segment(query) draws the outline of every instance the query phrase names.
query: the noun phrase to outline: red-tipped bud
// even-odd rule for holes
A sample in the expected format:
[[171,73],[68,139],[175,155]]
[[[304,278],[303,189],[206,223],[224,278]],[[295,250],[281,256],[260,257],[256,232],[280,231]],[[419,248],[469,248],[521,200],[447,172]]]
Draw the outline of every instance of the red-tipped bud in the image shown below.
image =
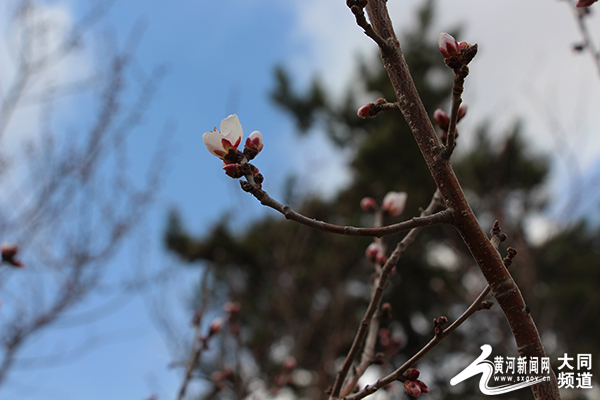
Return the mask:
[[415,381],[417,380],[420,375],[420,371],[418,369],[414,368],[409,368],[405,373],[408,380]]
[[246,141],[244,149],[244,153],[249,160],[251,160],[264,148],[262,135],[259,131],[255,131],[250,134]]
[[392,217],[399,216],[403,212],[406,202],[407,198],[407,194],[404,192],[390,192],[386,194],[383,200],[382,209],[388,215]]
[[376,259],[376,263],[381,265],[385,265],[388,259],[386,255],[380,252],[380,253],[377,254]]
[[11,244],[5,243],[0,246],[1,251],[2,261],[8,263],[13,266],[18,268],[24,267],[24,263],[20,260],[16,259],[15,256],[18,252],[18,244]]
[[358,112],[357,110],[357,115],[361,118],[365,119],[373,117],[379,113],[374,110],[374,106],[373,103],[369,103],[359,108]]
[[449,126],[449,117],[446,112],[440,109],[437,109],[434,113],[433,117],[434,121],[442,130],[447,131]]
[[217,319],[215,319],[211,324],[209,330],[209,336],[211,336],[220,332],[222,328],[223,323],[221,319],[219,318]]
[[239,164],[228,164],[223,167],[223,169],[227,175],[235,179],[242,178],[240,177],[244,176],[244,172],[243,167]]
[[365,212],[370,213],[375,212],[377,209],[378,205],[375,199],[371,197],[366,197],[361,200],[360,205],[361,209]]
[[383,98],[379,98],[376,102],[367,104],[359,108],[357,114],[359,117],[364,119],[374,117],[382,110],[381,106],[388,102]]
[[416,381],[420,388],[422,393],[429,393],[429,390],[427,386],[423,381],[419,380]]
[[447,33],[440,33],[438,39],[438,43],[440,51],[445,59],[450,57],[459,55],[460,46],[456,39]]
[[440,51],[444,58],[445,63],[457,73],[461,68],[463,66],[468,65],[477,53],[477,45],[466,42],[459,42],[450,35],[446,33],[441,33],[438,38],[438,43]]
[[380,253],[380,248],[378,244],[374,242],[367,247],[365,254],[367,258],[368,259],[373,262],[375,262],[379,253]]
[[417,382],[409,380],[408,380],[404,382],[404,388],[406,392],[410,395],[414,397],[418,397],[421,393],[422,391],[420,386]]

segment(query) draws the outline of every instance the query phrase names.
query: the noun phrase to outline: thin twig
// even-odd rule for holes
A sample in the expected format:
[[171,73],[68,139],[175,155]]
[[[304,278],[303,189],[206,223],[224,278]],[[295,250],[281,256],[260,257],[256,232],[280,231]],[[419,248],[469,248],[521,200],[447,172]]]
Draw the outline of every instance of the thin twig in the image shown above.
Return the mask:
[[476,312],[485,309],[489,309],[493,303],[488,303],[484,300],[489,294],[491,290],[489,284],[473,302],[463,314],[447,328],[440,332],[435,334],[433,338],[420,350],[400,367],[390,374],[371,385],[367,385],[361,390],[354,394],[343,398],[346,400],[359,400],[372,394],[383,387],[401,379],[401,377],[407,370],[413,366],[444,339],[448,336],[471,316]]
[[[372,385],[368,385],[358,392],[350,396],[345,397],[345,400],[356,400],[361,399],[373,393],[383,387],[395,381],[400,380],[402,376],[408,369],[412,367],[444,339],[452,333],[470,317],[478,311],[485,309],[489,309],[493,306],[493,302],[485,300],[492,290],[488,284],[483,290],[459,318],[454,321],[451,325],[444,329],[436,332],[433,338],[420,350],[400,367],[386,377],[380,379]],[[500,229],[498,221],[495,221],[491,233],[490,241],[495,248],[498,248],[499,243],[506,240],[506,236]],[[504,262],[507,268],[516,254],[515,250],[509,248],[509,255],[505,258]]]
[[585,19],[588,15],[589,11],[586,9],[576,8],[573,3],[569,0],[570,7],[574,10],[574,15],[577,21],[578,27],[585,44],[585,48],[587,48],[593,60],[597,70],[597,71],[600,76],[600,52],[596,48],[592,39],[586,23]]
[[[331,394],[330,399],[338,398],[343,384],[351,367],[362,346],[369,329],[370,322],[378,308],[389,276],[406,249],[414,240],[422,228],[421,227],[411,229],[411,230],[397,246],[382,269],[378,284],[373,294],[369,305],[357,332],[350,350],[340,370],[337,375]],[[440,191],[436,191],[429,205],[421,214],[423,217],[433,214],[434,211],[444,204],[439,192]]]
[[365,15],[363,2],[360,0],[347,0],[347,4],[350,8],[352,12],[355,16],[357,24],[364,29],[364,33],[369,37],[375,41],[381,48],[390,46],[381,36],[377,34],[373,28],[368,22]]
[[454,215],[453,210],[448,209],[429,215],[424,215],[405,221],[387,226],[376,228],[362,228],[347,226],[336,225],[313,219],[305,216],[293,210],[291,207],[283,205],[272,198],[263,190],[257,186],[248,182],[240,181],[244,190],[249,192],[260,201],[262,205],[269,207],[279,212],[284,215],[286,219],[292,220],[318,230],[339,234],[353,236],[357,236],[380,237],[390,235],[417,228],[442,224],[451,223]]
[[187,388],[192,377],[194,371],[199,363],[201,354],[205,347],[203,342],[203,338],[201,334],[201,326],[202,319],[208,306],[209,300],[207,287],[209,278],[208,269],[205,269],[202,277],[201,286],[202,300],[200,309],[196,311],[196,314],[194,318],[194,339],[191,348],[190,356],[186,365],[186,371],[178,393],[177,400],[182,400],[186,394]]
[[451,111],[449,119],[449,126],[447,134],[447,138],[445,154],[446,157],[450,157],[455,147],[456,135],[459,109],[462,102],[462,94],[464,90],[464,80],[468,73],[468,68],[466,65],[462,67],[465,71],[458,72],[455,75],[452,93],[452,100]]

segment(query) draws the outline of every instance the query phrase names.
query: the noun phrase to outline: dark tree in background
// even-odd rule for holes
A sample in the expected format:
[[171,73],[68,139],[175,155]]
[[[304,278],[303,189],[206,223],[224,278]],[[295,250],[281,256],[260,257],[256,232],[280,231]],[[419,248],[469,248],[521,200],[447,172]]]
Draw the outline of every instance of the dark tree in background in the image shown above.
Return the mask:
[[[285,387],[311,399],[326,398],[325,390],[331,385],[340,362],[347,353],[368,302],[373,270],[364,253],[372,239],[331,235],[286,221],[279,215],[264,218],[242,232],[232,229],[224,217],[203,238],[190,237],[177,214],[171,213],[165,237],[167,247],[186,262],[192,263],[209,276],[192,308],[221,313],[222,305],[241,307],[225,326],[219,344],[203,355],[197,368],[207,386],[200,398],[235,398],[257,389],[250,382],[259,377],[270,390]],[[598,354],[599,344],[596,335],[600,309],[594,291],[599,283],[600,252],[596,230],[581,224],[567,227],[544,242],[533,244],[527,232],[527,217],[542,214],[547,201],[544,186],[549,169],[549,158],[533,154],[525,141],[519,123],[507,132],[491,132],[484,123],[476,132],[460,132],[459,149],[462,137],[475,136],[472,147],[460,151],[453,163],[476,214],[488,230],[496,219],[519,253],[511,268],[544,338],[553,341],[547,350],[553,356],[576,352]],[[409,199],[403,217],[417,216],[419,208],[427,204],[435,187],[410,130],[398,113],[384,113],[367,120],[357,118],[358,94],[365,91],[374,97],[394,98],[394,92],[380,63],[363,62],[359,67],[360,82],[353,82],[346,97],[337,104],[327,97],[327,88],[316,82],[304,93],[298,93],[285,69],[276,68],[272,100],[295,120],[300,135],[316,126],[351,157],[352,182],[330,201],[296,194],[289,201],[305,215],[340,225],[370,226],[372,216],[363,212],[358,204],[367,195],[380,201],[388,191],[407,191]],[[432,320],[443,315],[456,319],[486,284],[455,229],[445,226],[424,230],[401,259],[383,300],[391,305],[391,315],[380,315],[381,325],[376,351],[381,352],[379,369],[392,370],[425,345],[432,336]],[[449,379],[458,371],[445,369],[462,353],[478,354],[481,344],[491,344],[499,354],[515,353],[512,337],[500,309],[479,312],[417,366],[428,373],[432,398],[457,399],[479,398],[447,390]],[[447,107],[453,78],[444,65],[432,32],[433,2],[429,0],[418,13],[418,28],[403,36],[403,50],[427,111]],[[531,398],[529,391],[519,391],[498,398]],[[390,247],[397,236],[386,239]]]

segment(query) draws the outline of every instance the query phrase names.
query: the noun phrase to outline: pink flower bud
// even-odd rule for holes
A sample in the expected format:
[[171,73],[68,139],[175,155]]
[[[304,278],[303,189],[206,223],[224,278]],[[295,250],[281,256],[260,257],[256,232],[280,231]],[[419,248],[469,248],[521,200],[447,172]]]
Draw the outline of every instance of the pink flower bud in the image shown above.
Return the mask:
[[420,374],[420,372],[418,369],[414,368],[410,368],[406,371],[405,375],[406,374],[408,380],[415,381],[417,380]]
[[253,131],[247,139],[245,144],[244,153],[250,161],[252,159],[263,149],[263,141],[262,134],[258,131]]
[[447,33],[440,33],[438,39],[438,43],[440,51],[445,59],[454,56],[459,55],[459,50],[460,46],[456,39]]
[[399,215],[403,212],[406,203],[407,197],[407,193],[403,192],[390,192],[386,194],[383,200],[382,209],[388,216],[395,217]]
[[420,388],[422,393],[429,393],[429,390],[427,386],[423,381],[419,380],[416,381]]
[[380,249],[378,244],[374,242],[367,247],[366,252],[366,256],[370,261],[375,262],[378,254],[380,253]]
[[598,0],[578,0],[576,3],[576,7],[580,8],[584,7],[588,7],[590,6]]
[[370,197],[366,197],[361,200],[360,204],[361,208],[364,212],[371,213],[376,211],[378,206],[376,201],[374,198]]
[[374,105],[373,103],[369,103],[359,108],[357,115],[361,118],[365,119],[373,117],[377,114],[374,109]]
[[404,382],[404,388],[406,392],[410,395],[414,397],[418,397],[421,393],[422,391],[420,386],[417,382],[409,380],[408,380]]
[[377,254],[375,262],[381,265],[385,265],[388,259],[386,255],[380,252],[380,253]]
[[221,319],[220,318],[216,318],[211,324],[209,330],[209,336],[211,336],[220,332],[222,328],[223,323]]
[[223,167],[223,169],[227,175],[235,179],[241,178],[244,174],[243,169],[239,164],[228,164]]
[[364,118],[364,119],[373,117],[377,115],[382,110],[382,106],[388,102],[383,98],[378,98],[374,103],[370,103],[359,108],[357,114],[360,118]]
[[449,117],[446,112],[440,109],[437,109],[434,113],[433,118],[435,123],[443,130],[447,131],[449,126]]

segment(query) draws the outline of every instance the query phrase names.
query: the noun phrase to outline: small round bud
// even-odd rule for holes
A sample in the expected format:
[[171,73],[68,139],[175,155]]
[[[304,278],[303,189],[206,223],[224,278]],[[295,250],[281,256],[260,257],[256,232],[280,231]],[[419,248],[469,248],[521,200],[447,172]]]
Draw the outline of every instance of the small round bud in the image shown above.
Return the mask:
[[360,205],[361,209],[365,212],[370,213],[375,212],[377,209],[378,205],[375,199],[371,197],[365,197],[361,200]]
[[386,255],[380,252],[380,253],[377,254],[375,262],[381,265],[385,265],[388,259]]
[[375,262],[380,251],[379,245],[377,243],[373,242],[367,248],[365,252],[366,257],[370,260],[370,261]]
[[410,368],[405,372],[407,379],[408,379],[412,381],[416,381],[420,375],[420,371],[418,369],[414,368]]
[[216,318],[211,324],[209,330],[209,336],[219,333],[221,331],[223,323],[221,319],[220,318]]
[[420,385],[416,382],[414,381],[408,380],[404,382],[404,388],[406,392],[410,395],[414,397],[417,397],[422,393]]
[[429,390],[427,386],[423,381],[419,380],[416,381],[420,388],[422,393],[429,393]]
[[449,126],[449,117],[446,112],[440,109],[437,109],[434,113],[433,118],[435,123],[443,130],[447,131]]
[[449,34],[444,32],[439,34],[438,41],[439,49],[445,59],[459,54],[459,44],[454,37]]

